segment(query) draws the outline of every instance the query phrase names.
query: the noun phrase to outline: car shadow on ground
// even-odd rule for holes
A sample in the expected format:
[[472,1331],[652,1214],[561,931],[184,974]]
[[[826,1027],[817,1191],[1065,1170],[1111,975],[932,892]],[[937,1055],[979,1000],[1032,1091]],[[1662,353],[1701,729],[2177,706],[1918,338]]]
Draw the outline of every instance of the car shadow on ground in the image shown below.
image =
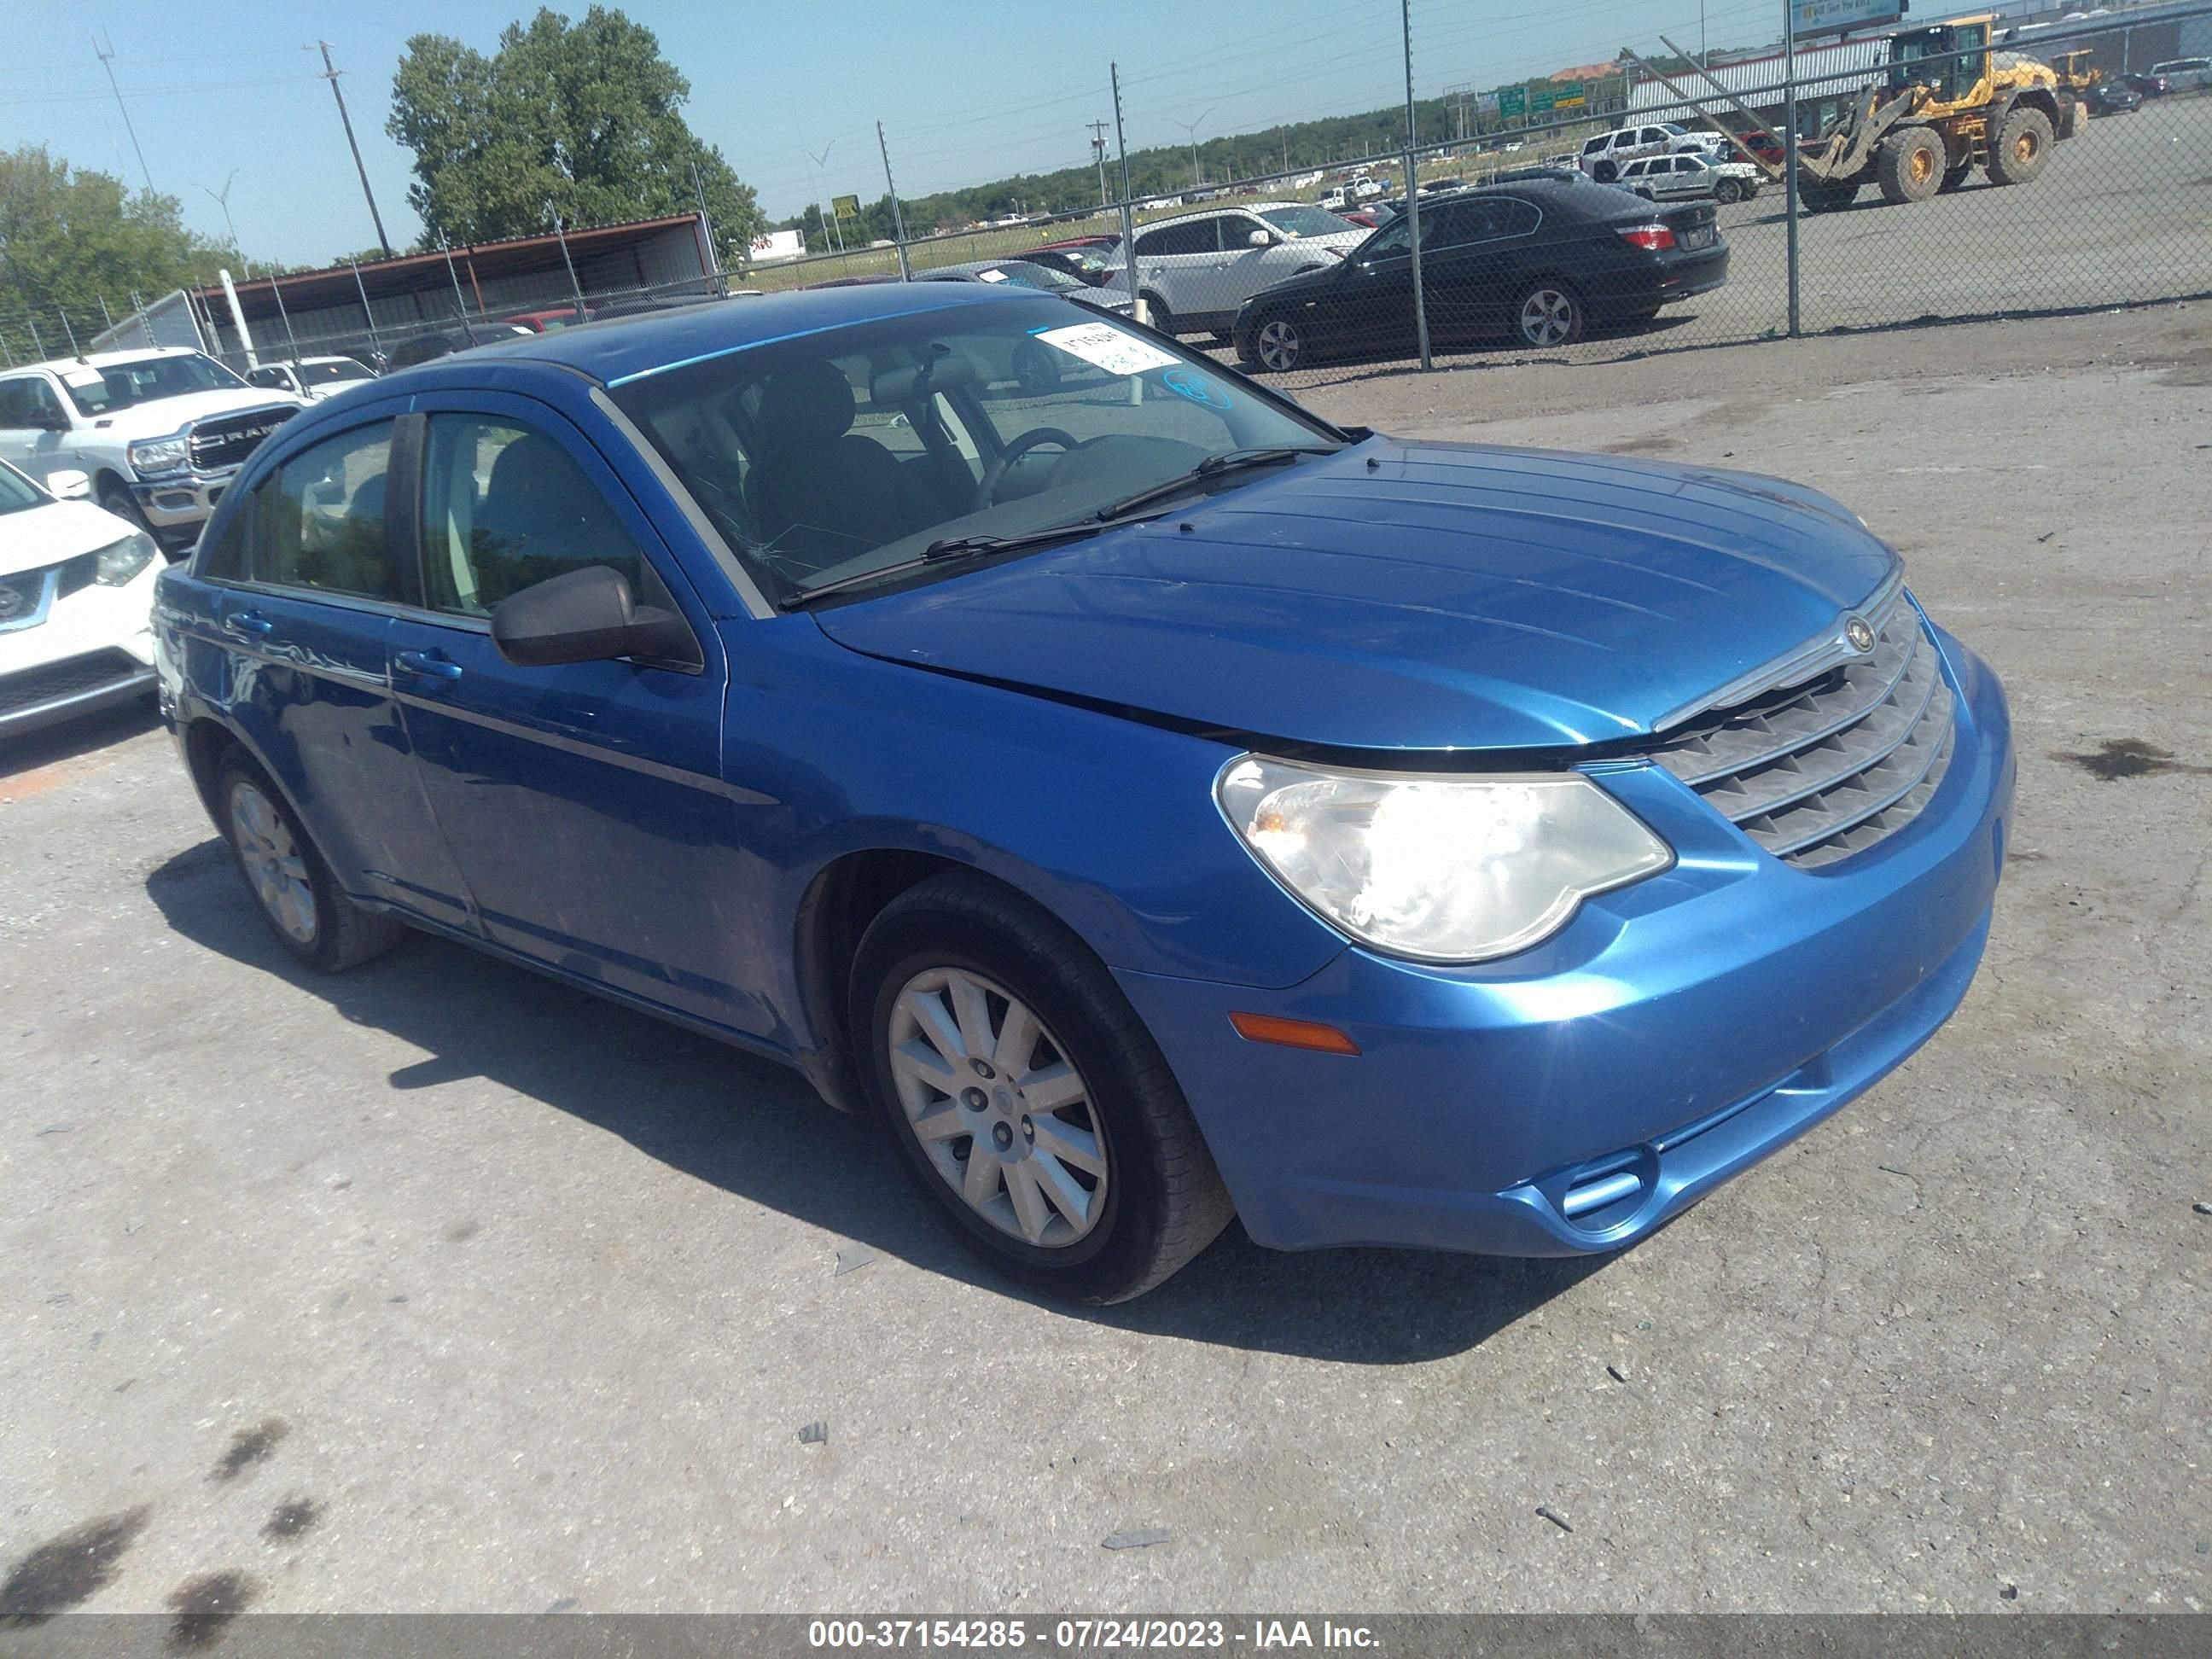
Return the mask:
[[154,730],[159,724],[151,696],[139,701],[33,732],[0,744],[0,780],[15,777],[52,764],[72,760]]
[[938,1224],[875,1122],[830,1110],[793,1072],[447,940],[422,937],[350,973],[323,976],[297,968],[264,928],[220,840],[212,837],[169,859],[146,878],[147,893],[174,930],[195,943],[321,997],[345,1020],[390,1032],[428,1055],[384,1079],[395,1091],[480,1077],[599,1127],[675,1170],[930,1272],[1116,1329],[1354,1364],[1395,1364],[1429,1360],[1472,1348],[1598,1270],[1602,1258],[1523,1261],[1374,1249],[1288,1254],[1261,1249],[1233,1224],[1209,1251],[1149,1296],[1113,1309],[1078,1309],[1032,1296],[973,1261]]

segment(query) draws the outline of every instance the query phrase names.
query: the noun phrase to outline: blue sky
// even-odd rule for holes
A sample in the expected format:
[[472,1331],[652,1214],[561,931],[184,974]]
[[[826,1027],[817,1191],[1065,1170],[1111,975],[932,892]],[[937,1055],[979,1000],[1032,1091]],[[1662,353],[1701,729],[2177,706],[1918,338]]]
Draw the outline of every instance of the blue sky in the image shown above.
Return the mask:
[[[724,151],[774,217],[792,214],[817,192],[881,194],[874,122],[884,122],[902,191],[915,193],[1089,160],[1087,122],[1112,118],[1107,64],[1120,60],[1130,148],[1183,140],[1186,121],[1203,137],[1376,106],[1403,97],[1398,0],[1115,0],[1076,7],[1046,0],[635,0],[622,9],[658,33],[664,52],[692,82],[689,120]],[[384,136],[391,76],[410,34],[441,32],[489,52],[502,26],[526,13],[518,0],[202,0],[188,7],[95,0],[8,0],[7,55],[0,60],[0,149],[39,142],[72,161],[139,179],[139,169],[90,35],[112,39],[113,64],[156,188],[180,197],[189,222],[221,238],[223,213],[211,197],[232,173],[229,210],[248,255],[316,263],[374,240],[313,40],[331,40],[375,194],[395,246],[411,241],[420,227],[405,204],[410,156]],[[1695,50],[1698,0],[1572,0],[1533,8],[1518,0],[1413,0],[1416,88],[1424,95],[1611,58],[1622,44],[1656,49],[1662,32]],[[1711,44],[1771,40],[1780,33],[1779,0],[1705,0]],[[829,149],[821,171],[806,158]]]

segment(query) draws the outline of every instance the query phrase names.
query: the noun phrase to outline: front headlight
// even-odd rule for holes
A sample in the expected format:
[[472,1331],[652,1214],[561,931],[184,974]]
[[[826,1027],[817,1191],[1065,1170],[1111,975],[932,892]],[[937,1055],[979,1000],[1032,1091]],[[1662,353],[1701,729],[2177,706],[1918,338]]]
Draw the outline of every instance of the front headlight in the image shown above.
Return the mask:
[[100,585],[119,587],[130,584],[159,553],[155,539],[141,531],[99,550],[94,556],[94,579]]
[[155,475],[178,470],[185,465],[188,451],[187,439],[184,434],[150,441],[130,444],[127,450],[127,458],[132,469],[142,476]]
[[1247,755],[1224,767],[1215,786],[1220,810],[1263,866],[1293,894],[1352,938],[1390,954],[1436,962],[1474,963],[1528,948],[1564,927],[1584,897],[1655,874],[1673,864],[1672,850],[1606,792],[1577,773],[1415,776],[1329,772]]

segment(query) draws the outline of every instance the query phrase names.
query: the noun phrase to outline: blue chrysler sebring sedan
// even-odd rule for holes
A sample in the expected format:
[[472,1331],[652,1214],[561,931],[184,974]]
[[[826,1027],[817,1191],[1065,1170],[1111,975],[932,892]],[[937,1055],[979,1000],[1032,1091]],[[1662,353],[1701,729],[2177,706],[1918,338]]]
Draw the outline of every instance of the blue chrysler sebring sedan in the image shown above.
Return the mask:
[[[162,701],[188,769],[277,942],[311,968],[347,969],[418,927],[465,942],[796,1066],[834,1106],[878,1115],[918,1185],[958,1237],[1012,1275],[1093,1302],[1136,1295],[1199,1252],[1234,1214],[1266,1245],[1389,1244],[1533,1255],[1602,1251],[1630,1243],[1862,1092],[1930,1036],[1960,1000],[1984,946],[2014,779],[2005,702],[1994,673],[1918,608],[1893,552],[1847,508],[1802,486],[1711,468],[1390,438],[1332,425],[1169,340],[1046,295],[929,283],[794,295],[535,335],[392,375],[301,414],[253,456],[156,602]],[[1042,348],[1054,376],[1008,368]]]

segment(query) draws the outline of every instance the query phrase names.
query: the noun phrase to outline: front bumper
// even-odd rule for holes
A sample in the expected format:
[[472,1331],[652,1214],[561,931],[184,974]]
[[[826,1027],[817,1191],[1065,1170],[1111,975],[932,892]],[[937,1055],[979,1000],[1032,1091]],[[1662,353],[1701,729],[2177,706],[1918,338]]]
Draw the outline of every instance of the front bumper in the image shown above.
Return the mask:
[[[1956,755],[1940,789],[1917,818],[1875,848],[1814,872],[1772,859],[1656,766],[1608,770],[1602,781],[1676,848],[1679,863],[1667,873],[1591,901],[1562,933],[1516,958],[1456,970],[1425,967],[1350,948],[1302,985],[1276,992],[1120,971],[1115,975],[1176,1072],[1249,1233],[1278,1249],[1374,1243],[1534,1256],[1606,1251],[1632,1243],[1867,1090],[1933,1034],[1964,996],[1984,945],[2011,807],[2014,767],[2003,692],[1988,667],[1938,630],[1959,708]],[[1232,1011],[1273,1014],[1339,1026],[1361,1047],[1355,1058],[1246,1042],[1228,1023]]]
[[216,472],[188,471],[130,485],[136,505],[158,538],[167,546],[193,541],[239,469],[235,466]]
[[130,583],[117,588],[90,586],[53,601],[40,623],[0,633],[0,738],[10,738],[150,695],[157,689],[150,606],[161,562],[157,559]]

